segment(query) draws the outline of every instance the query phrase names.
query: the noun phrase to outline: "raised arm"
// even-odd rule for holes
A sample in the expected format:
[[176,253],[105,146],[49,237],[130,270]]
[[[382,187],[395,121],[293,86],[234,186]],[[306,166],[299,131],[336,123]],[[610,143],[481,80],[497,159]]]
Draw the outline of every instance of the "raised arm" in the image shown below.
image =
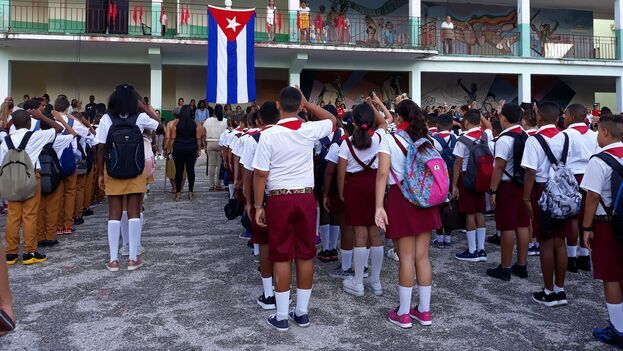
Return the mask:
[[[43,124],[55,130],[57,134],[62,133],[63,131],[63,127],[50,118],[42,114],[42,112],[37,109],[33,109],[35,110],[30,110],[28,111],[31,115],[34,118],[38,120]],[[75,136],[75,132],[73,135]]]
[[[393,119],[389,111],[374,91],[372,94],[372,100],[377,106],[381,108],[385,117],[385,118],[380,114],[377,108],[374,108],[375,113],[375,117],[376,123],[379,129],[387,130],[388,125]],[[388,123],[387,118],[391,119]]]
[[337,121],[335,117],[329,112],[319,106],[309,102],[305,97],[303,93],[302,93],[299,88],[299,92],[301,92],[302,102],[302,106],[309,112],[318,118],[318,120],[331,120],[333,126],[335,130]]

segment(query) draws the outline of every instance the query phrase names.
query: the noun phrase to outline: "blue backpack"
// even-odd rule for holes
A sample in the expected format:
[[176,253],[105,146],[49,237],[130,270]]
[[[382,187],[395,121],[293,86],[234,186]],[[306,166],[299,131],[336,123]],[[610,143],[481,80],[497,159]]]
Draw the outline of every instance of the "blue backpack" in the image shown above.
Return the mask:
[[[63,177],[67,177],[72,175],[76,169],[76,159],[74,153],[73,147],[71,144],[66,148],[64,149],[59,160],[61,166]],[[70,118],[68,120],[68,124],[73,127],[74,120]],[[69,133],[65,130],[63,133],[65,136]]]
[[610,219],[613,229],[614,235],[619,241],[623,241],[623,166],[611,155],[605,152],[601,152],[593,156],[598,158],[605,162],[612,170],[611,183],[611,189],[612,201],[611,206],[605,206],[603,199],[599,199],[601,204]]
[[442,158],[446,163],[447,168],[449,173],[450,179],[452,179],[452,174],[455,161],[455,157],[453,151],[456,145],[457,140],[456,136],[452,133],[450,133],[450,138],[449,142],[446,142],[445,138],[439,135],[432,135],[432,138],[436,140],[442,147],[440,154]]

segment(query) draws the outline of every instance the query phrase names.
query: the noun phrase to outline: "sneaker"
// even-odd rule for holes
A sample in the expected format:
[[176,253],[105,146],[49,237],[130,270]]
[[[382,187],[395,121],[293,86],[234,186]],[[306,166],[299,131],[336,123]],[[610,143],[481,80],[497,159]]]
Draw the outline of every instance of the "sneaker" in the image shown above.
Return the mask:
[[322,262],[330,262],[331,260],[330,250],[321,250],[317,255],[318,259]]
[[409,314],[398,315],[398,308],[394,309],[396,310],[390,311],[390,312],[388,316],[389,321],[393,324],[405,329],[412,328],[412,320]]
[[276,309],[276,303],[275,298],[274,296],[266,297],[265,296],[263,292],[259,297],[258,296],[257,302],[260,307],[265,310],[272,310]]
[[8,265],[13,265],[17,263],[18,261],[19,255],[17,254],[6,254],[6,261]]
[[520,265],[517,263],[516,263],[512,266],[511,270],[513,274],[520,278],[524,279],[528,278],[527,265]]
[[394,248],[392,248],[388,250],[386,254],[387,257],[397,262],[399,262],[399,258]]
[[568,260],[568,264],[567,271],[573,273],[578,273],[579,271],[577,263],[577,258],[575,257],[569,257]]
[[115,260],[116,261],[111,261],[105,264],[108,271],[112,272],[116,272],[119,271],[120,267],[119,261]]
[[365,292],[364,291],[364,285],[362,284],[356,284],[354,280],[355,279],[351,277],[343,280],[343,290],[347,293],[355,296],[360,297],[364,296]]
[[30,265],[44,262],[47,260],[47,256],[39,253],[35,251],[36,252],[25,254],[22,257],[22,264],[25,265]]
[[[368,278],[369,276],[369,271],[368,267],[365,267],[364,270],[363,276],[364,278]],[[354,276],[354,272],[353,270],[353,274]],[[352,269],[353,268],[349,269],[352,270]]]
[[364,287],[371,291],[374,295],[379,296],[383,294],[383,289],[380,281],[366,281],[368,282],[364,282]]
[[424,326],[428,326],[432,325],[432,315],[430,311],[424,312],[420,312],[417,305],[415,306],[417,307],[410,309],[409,314],[411,318],[417,321],[422,325]]
[[565,291],[562,291],[554,294],[556,297],[557,302],[557,306],[565,306],[569,303],[568,302]]
[[128,263],[127,270],[129,271],[133,271],[138,269],[143,266],[143,262],[140,257],[139,255],[136,260],[129,260]]
[[623,333],[619,332],[610,324],[607,328],[597,328],[593,329],[592,333],[595,339],[606,344],[614,346],[620,349],[623,348]]
[[240,240],[241,239],[248,240],[250,240],[251,236],[251,232],[247,231],[244,232],[239,235]]
[[309,326],[310,324],[308,314],[300,315],[302,316],[297,316],[294,310],[293,310],[289,312],[289,318],[294,321],[297,326],[304,328]]
[[277,320],[277,314],[273,314],[269,316],[266,323],[274,329],[280,332],[284,332],[288,331],[289,328],[288,323],[288,319],[282,320]]
[[63,235],[69,235],[73,234],[73,231],[75,231],[71,228],[65,228],[61,229],[63,230]]
[[499,279],[505,281],[510,281],[511,279],[511,269],[509,268],[505,268],[501,265],[499,265],[495,268],[491,269],[487,269],[486,274],[491,277]]
[[49,240],[48,242],[48,246],[51,247],[55,246],[59,244],[59,241],[57,240]]
[[579,256],[577,259],[577,266],[579,270],[586,271],[591,271],[591,261],[590,256]]
[[56,233],[58,237],[59,236],[63,235],[65,234],[63,229],[57,229]]
[[535,246],[529,247],[528,252],[528,256],[539,256],[540,254],[540,250],[538,246],[534,245]]
[[339,257],[338,256],[338,250],[336,249],[335,249],[328,251],[329,255],[328,254],[329,260],[330,262],[334,262],[338,261]]
[[462,253],[456,254],[455,257],[457,260],[471,262],[478,262],[481,260],[480,259],[477,252],[470,253],[468,249]]
[[342,268],[340,264],[337,268],[332,271],[329,272],[329,277],[334,278],[345,279],[350,277],[354,275],[353,274],[352,269],[346,270],[347,271],[342,270]]
[[80,225],[85,223],[84,219],[81,217],[77,217],[79,218],[74,218],[74,224],[76,225]]
[[443,241],[439,241],[435,239],[431,241],[431,246],[435,247],[436,248],[445,248],[446,245],[445,244]]
[[539,291],[532,294],[532,299],[536,302],[540,304],[544,305],[548,307],[554,307],[558,305],[558,303],[557,294],[554,293],[546,294],[544,290]]
[[495,234],[496,235],[492,235],[487,238],[487,242],[491,244],[498,245],[499,247],[500,243],[500,239],[501,240],[499,235]]
[[86,209],[84,209],[82,215],[84,217],[90,216],[94,214],[94,211],[92,209],[88,208]]
[[485,250],[481,250],[477,252],[479,262],[486,262],[487,260],[487,255]]

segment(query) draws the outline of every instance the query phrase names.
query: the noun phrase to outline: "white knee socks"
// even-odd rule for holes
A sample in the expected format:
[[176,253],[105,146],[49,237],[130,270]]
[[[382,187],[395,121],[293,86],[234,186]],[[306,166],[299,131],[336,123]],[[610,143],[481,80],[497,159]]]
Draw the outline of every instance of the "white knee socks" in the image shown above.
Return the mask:
[[269,297],[274,296],[273,286],[272,281],[272,275],[271,277],[265,278],[262,277],[262,282],[264,294],[265,297]]
[[305,289],[297,288],[296,295],[296,306],[295,313],[297,316],[301,316],[307,314],[308,312],[308,307],[311,295],[311,293],[312,289]]
[[401,315],[408,314],[411,305],[412,293],[413,287],[407,287],[399,286],[399,299],[400,303],[399,306],[398,315]]
[[485,249],[486,229],[487,228],[478,228],[476,229],[477,245],[478,251],[484,250]]
[[469,253],[474,253],[476,250],[477,243],[476,242],[476,230],[472,230],[470,231],[466,231],[468,246]]
[[353,256],[353,250],[341,250],[341,260],[342,270],[345,271],[349,270],[352,266]]
[[323,249],[324,251],[330,250],[330,225],[326,224],[327,225],[320,225],[319,228],[319,232]]
[[354,265],[354,280],[357,285],[363,284],[363,277],[365,265],[367,261],[367,251],[366,247],[355,247],[353,251]]
[[606,303],[608,311],[610,321],[615,329],[619,332],[623,332],[623,303],[616,304],[612,304]]
[[380,282],[380,274],[382,267],[384,256],[384,246],[374,246],[376,247],[371,247],[370,251],[371,267],[369,279],[370,282]]
[[418,286],[418,290],[419,300],[418,308],[419,312],[427,312],[430,310],[430,306],[431,294],[432,286]]
[[571,246],[567,245],[567,254],[568,258],[575,258],[577,255],[577,245]]
[[329,249],[332,250],[336,250],[337,248],[338,239],[340,234],[340,229],[339,225],[331,225],[330,228],[330,242]]
[[129,259],[136,261],[137,259],[138,247],[140,242],[141,232],[141,222],[139,218],[132,218],[128,220],[129,236]]
[[[288,319],[290,292],[290,290],[283,292],[275,292],[274,294],[276,302],[276,319],[280,321]],[[298,305],[298,300],[297,303]]]
[[116,220],[108,220],[108,237],[110,256],[110,261],[117,261],[118,259],[119,243],[120,221]]

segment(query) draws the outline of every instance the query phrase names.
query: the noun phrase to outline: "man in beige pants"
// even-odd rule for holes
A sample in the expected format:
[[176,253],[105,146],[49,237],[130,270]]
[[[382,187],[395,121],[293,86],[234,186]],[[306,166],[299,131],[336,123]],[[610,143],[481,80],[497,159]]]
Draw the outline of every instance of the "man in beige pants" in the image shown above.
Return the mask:
[[216,105],[214,111],[215,116],[211,116],[207,118],[203,125],[205,129],[206,145],[205,150],[208,157],[207,168],[206,174],[207,173],[210,191],[222,190],[218,177],[222,159],[221,158],[221,147],[219,144],[219,138],[227,128],[227,119],[223,118],[223,109],[222,105]]

